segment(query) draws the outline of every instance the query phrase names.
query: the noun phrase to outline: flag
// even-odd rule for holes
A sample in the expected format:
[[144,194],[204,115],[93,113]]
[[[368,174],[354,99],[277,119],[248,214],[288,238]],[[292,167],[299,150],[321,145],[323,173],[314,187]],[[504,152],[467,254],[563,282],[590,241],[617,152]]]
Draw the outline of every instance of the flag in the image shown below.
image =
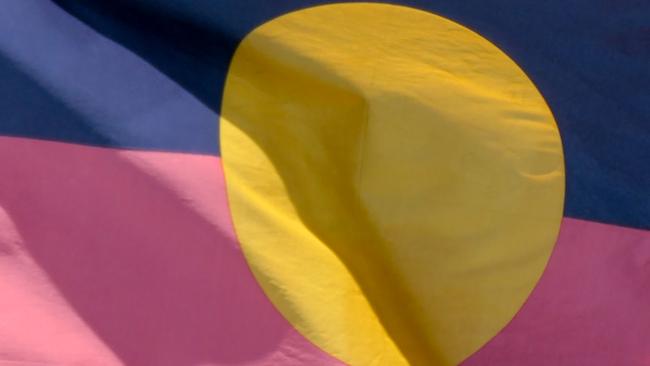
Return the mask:
[[4,0],[0,14],[0,164],[0,364],[17,365],[499,365],[650,365],[650,22],[650,5],[643,1],[552,1],[540,2],[411,0],[394,2],[147,0]]

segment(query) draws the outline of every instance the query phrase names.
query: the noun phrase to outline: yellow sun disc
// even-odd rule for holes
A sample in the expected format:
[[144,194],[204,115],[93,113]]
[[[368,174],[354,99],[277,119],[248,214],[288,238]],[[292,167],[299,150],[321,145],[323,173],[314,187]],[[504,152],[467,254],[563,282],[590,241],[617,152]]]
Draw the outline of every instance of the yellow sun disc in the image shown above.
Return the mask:
[[287,14],[258,27],[243,40],[234,55],[225,86],[221,122],[221,144],[231,210],[238,238],[254,274],[271,301],[299,332],[324,350],[350,365],[453,365],[463,360],[501,330],[520,308],[543,272],[556,238],[562,214],[564,190],[563,158],[560,137],[552,115],[535,86],[510,58],[481,36],[445,18],[407,7],[364,3],[319,6]]

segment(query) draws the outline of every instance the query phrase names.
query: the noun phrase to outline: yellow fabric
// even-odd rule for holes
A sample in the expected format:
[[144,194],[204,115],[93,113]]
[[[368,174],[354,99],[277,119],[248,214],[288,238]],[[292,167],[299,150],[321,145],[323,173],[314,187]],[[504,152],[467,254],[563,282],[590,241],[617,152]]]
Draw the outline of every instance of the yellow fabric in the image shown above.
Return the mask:
[[225,87],[221,124],[221,144],[229,197],[236,232],[254,274],[270,299],[290,322],[313,343],[350,365],[451,365],[460,362],[496,334],[520,308],[543,271],[557,235],[562,212],[564,189],[563,157],[558,129],[546,104],[530,80],[504,53],[475,33],[442,17],[405,7],[365,3],[319,6],[285,15],[258,27],[242,41],[233,59]]

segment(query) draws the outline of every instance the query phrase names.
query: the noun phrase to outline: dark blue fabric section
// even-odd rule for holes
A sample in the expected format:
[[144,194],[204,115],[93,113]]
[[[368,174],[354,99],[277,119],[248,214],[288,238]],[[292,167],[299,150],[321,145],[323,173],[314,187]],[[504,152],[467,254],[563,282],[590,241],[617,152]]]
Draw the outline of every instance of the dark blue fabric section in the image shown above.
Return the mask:
[[[216,154],[218,150],[217,141],[217,113],[199,100],[184,85],[180,85],[137,54],[99,33],[48,0],[7,0],[0,4],[0,72],[2,78],[2,98],[0,102],[0,134],[22,136],[103,146],[192,152]],[[190,63],[185,66],[200,75],[203,71]],[[213,81],[215,90],[221,85]]]
[[[0,73],[7,78],[0,113],[0,133],[52,139],[104,146],[210,153],[218,153],[217,125],[222,89],[229,61],[239,41],[257,25],[290,11],[328,2],[305,0],[94,0],[56,0],[56,6],[44,0],[7,0],[0,14],[0,53],[8,61],[0,64]],[[523,68],[546,98],[557,120],[564,143],[567,173],[566,216],[641,228],[650,229],[650,3],[645,0],[550,0],[544,1],[466,0],[411,1],[399,3],[431,11],[471,28],[500,47]],[[32,102],[44,111],[51,105],[52,113],[39,113],[40,119],[31,118]]]

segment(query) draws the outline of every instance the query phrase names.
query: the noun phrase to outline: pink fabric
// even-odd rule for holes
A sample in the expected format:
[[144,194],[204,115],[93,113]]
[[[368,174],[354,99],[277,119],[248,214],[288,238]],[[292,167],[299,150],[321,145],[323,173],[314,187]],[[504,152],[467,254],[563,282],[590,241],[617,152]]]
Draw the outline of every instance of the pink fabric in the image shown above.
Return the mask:
[[0,188],[0,364],[119,365],[157,366],[260,365],[331,365],[340,364],[300,336],[273,307],[255,281],[235,240],[226,202],[224,182],[220,159],[216,157],[171,153],[125,151],[0,136],[0,165],[3,173]]
[[[0,364],[127,365],[330,365],[341,364],[302,338],[274,309],[253,279],[234,237],[225,198],[225,190],[220,161],[217,157],[169,153],[124,151],[0,136],[0,165],[6,178],[0,181]],[[650,365],[650,311],[644,306],[650,303],[650,232],[572,219],[565,219],[555,251],[537,288],[510,324],[481,350],[464,362],[464,366],[547,366]]]
[[463,363],[464,366],[610,366],[614,365],[637,366],[650,366],[650,258],[650,232],[573,219],[565,218],[562,224],[559,238],[545,273],[525,305],[506,328],[478,352]]

